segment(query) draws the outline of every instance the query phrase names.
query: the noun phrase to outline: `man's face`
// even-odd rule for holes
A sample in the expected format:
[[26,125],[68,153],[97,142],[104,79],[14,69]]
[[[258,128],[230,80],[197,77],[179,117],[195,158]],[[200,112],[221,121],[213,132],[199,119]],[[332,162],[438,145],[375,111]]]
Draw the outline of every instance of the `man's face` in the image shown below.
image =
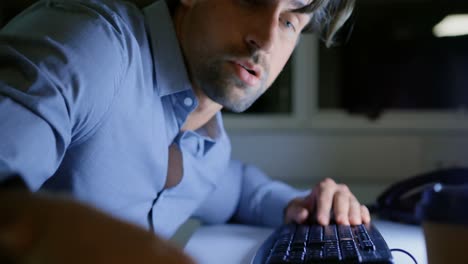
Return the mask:
[[309,21],[311,15],[295,12],[295,10],[308,4],[311,0],[181,0],[181,4],[177,10],[175,18],[178,36],[185,58],[191,80],[197,92],[206,95],[212,100],[233,111],[240,112],[248,108],[273,82],[283,68],[296,45],[301,31]]

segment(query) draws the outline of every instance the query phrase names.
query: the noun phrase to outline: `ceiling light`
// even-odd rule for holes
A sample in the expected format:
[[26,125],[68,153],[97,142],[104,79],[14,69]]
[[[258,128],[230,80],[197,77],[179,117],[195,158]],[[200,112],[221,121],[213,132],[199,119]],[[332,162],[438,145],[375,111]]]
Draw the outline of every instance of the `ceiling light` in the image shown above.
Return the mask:
[[457,36],[468,35],[468,14],[457,14],[453,15],[449,15],[447,16],[433,28],[433,34],[437,37],[452,37]]

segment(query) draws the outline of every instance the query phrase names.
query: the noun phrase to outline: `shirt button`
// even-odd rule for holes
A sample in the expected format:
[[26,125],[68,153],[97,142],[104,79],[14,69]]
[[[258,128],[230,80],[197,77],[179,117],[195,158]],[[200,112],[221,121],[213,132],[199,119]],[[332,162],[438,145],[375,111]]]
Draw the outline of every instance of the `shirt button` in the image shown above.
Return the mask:
[[193,104],[193,99],[189,97],[186,97],[184,100],[184,105],[188,107],[192,106]]

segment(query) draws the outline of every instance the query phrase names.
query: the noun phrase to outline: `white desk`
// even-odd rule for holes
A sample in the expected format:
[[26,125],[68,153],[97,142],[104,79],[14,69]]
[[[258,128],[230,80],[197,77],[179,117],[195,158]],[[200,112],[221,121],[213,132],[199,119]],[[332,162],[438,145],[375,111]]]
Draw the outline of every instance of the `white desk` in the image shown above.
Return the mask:
[[[203,226],[198,229],[189,240],[185,248],[186,252],[194,258],[199,264],[249,264],[255,253],[265,239],[272,233],[273,229],[240,225],[220,225],[216,226]],[[400,248],[410,252],[415,257],[419,264],[427,264],[424,236],[421,228],[419,227],[384,221],[376,220],[373,222],[387,242],[389,248]],[[399,252],[392,252],[396,264],[413,264],[412,260],[407,256]]]

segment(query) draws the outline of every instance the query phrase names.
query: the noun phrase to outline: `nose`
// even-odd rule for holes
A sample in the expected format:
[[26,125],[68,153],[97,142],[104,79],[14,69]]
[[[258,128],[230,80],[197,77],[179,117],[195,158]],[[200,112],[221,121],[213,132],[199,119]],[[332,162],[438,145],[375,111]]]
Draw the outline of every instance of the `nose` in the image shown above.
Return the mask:
[[245,38],[248,46],[250,47],[252,51],[257,51],[261,50],[269,54],[274,46],[277,35],[278,24],[279,19],[275,13],[270,13],[268,14],[258,14],[249,22],[248,27],[248,33]]

